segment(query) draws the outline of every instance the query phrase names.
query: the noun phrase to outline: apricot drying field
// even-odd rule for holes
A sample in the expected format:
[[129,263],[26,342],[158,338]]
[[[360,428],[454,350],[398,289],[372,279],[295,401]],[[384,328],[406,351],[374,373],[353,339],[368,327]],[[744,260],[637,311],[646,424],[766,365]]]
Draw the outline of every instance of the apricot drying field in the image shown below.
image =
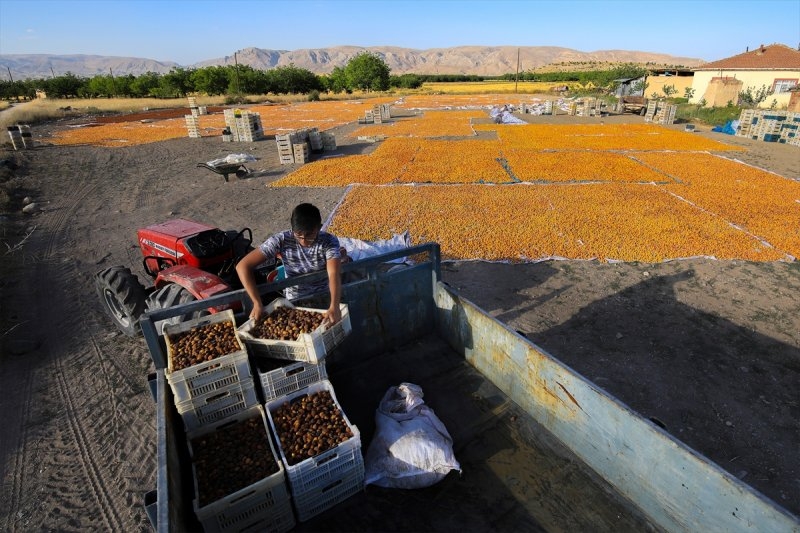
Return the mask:
[[[251,143],[223,143],[212,125],[202,139],[188,139],[180,118],[170,138],[152,140],[160,120],[86,126],[87,116],[34,127],[35,149],[18,153],[3,147],[0,157],[13,159],[18,167],[12,182],[20,197],[31,196],[41,210],[2,218],[1,306],[0,407],[8,415],[0,439],[0,529],[11,531],[50,530],[149,530],[141,498],[155,486],[155,412],[145,378],[153,366],[143,341],[118,335],[104,316],[90,277],[96,270],[118,264],[129,265],[144,279],[134,231],[141,226],[180,216],[230,229],[252,228],[256,240],[287,227],[291,207],[302,201],[315,202],[341,235],[371,237],[409,228],[415,242],[435,237],[452,260],[444,264],[443,279],[491,313],[672,434],[790,511],[800,514],[800,474],[796,453],[800,445],[800,267],[792,258],[798,254],[797,182],[800,176],[798,149],[702,131],[685,135],[680,126],[655,128],[637,116],[605,117],[525,117],[530,126],[492,125],[485,110],[468,109],[469,99],[437,96],[436,105],[463,109],[432,114],[433,101],[405,99],[401,107],[408,116],[383,125],[357,125],[356,120],[371,104],[320,102],[287,107],[262,120],[268,135],[302,126],[333,130],[339,146],[333,157],[302,165],[280,165],[273,138]],[[249,176],[229,181],[195,165],[241,151],[258,157]],[[388,140],[372,144],[357,137],[377,135],[381,127]],[[76,136],[109,126],[96,140]]]

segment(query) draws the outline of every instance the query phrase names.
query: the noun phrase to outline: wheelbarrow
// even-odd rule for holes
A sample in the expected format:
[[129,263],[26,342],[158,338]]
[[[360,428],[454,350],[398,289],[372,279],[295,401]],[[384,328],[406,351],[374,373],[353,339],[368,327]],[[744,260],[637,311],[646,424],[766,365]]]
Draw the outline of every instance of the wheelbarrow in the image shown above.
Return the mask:
[[215,173],[223,176],[227,183],[230,174],[234,174],[239,178],[246,176],[251,172],[243,163],[223,163],[214,165],[207,163],[198,163],[197,167],[205,168]]

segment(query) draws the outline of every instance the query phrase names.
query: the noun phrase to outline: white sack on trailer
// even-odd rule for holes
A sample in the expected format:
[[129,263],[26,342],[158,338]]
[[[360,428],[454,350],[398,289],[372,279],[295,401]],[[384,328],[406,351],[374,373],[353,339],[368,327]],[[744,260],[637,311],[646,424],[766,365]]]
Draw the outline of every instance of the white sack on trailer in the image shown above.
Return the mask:
[[454,456],[452,439],[444,425],[429,406],[424,404],[422,390],[417,384],[403,383],[387,390],[376,412],[376,430],[365,457],[365,484],[372,484],[383,487],[409,489],[428,487],[440,481],[453,469],[461,473],[460,465]]

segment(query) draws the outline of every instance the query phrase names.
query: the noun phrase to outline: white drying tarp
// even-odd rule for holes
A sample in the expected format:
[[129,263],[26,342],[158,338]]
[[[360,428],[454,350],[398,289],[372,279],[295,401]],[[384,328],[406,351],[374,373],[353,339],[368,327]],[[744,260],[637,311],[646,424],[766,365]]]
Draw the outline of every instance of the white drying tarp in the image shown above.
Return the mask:
[[[392,238],[370,241],[366,241],[344,237],[338,237],[341,246],[345,248],[348,255],[355,261],[369,257],[407,248],[410,247],[410,237],[408,231],[401,234],[394,234]],[[394,263],[405,263],[406,257],[390,261]]]
[[490,111],[490,115],[493,119],[495,123],[502,124],[524,124],[526,122],[513,115],[508,106],[504,106],[502,107],[495,107]]

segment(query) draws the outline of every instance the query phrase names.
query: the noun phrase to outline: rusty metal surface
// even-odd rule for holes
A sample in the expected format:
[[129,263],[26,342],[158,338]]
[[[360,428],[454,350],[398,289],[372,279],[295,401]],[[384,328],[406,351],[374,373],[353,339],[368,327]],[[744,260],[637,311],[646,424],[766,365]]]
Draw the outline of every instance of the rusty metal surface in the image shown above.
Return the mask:
[[442,284],[438,284],[435,294],[438,310],[438,332],[477,369],[587,464],[630,500],[657,525],[668,531],[800,531],[800,524],[796,518],[626,406],[470,302],[461,298]]

